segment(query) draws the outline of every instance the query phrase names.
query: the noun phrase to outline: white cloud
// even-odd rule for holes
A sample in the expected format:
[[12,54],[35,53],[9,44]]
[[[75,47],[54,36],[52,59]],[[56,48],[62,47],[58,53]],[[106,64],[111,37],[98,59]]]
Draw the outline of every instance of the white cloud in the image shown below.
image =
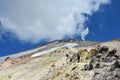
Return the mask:
[[[84,25],[87,20],[89,20],[84,14],[92,15],[95,12],[99,10],[100,6],[106,4],[110,3],[110,0],[63,0],[65,1],[59,0],[0,0],[0,20],[5,30],[11,32],[17,36],[17,38],[23,41],[37,42],[41,40],[42,39],[47,39],[51,40],[60,39],[64,38],[64,36],[71,36],[75,34],[80,34],[81,38],[84,40],[86,35],[89,33],[89,29],[88,27]],[[79,26],[76,25],[79,24]]]

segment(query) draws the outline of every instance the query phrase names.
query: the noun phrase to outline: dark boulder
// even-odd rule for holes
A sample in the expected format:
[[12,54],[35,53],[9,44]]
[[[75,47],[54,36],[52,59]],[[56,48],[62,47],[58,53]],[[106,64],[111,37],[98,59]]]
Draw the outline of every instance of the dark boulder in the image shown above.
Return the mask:
[[98,54],[97,56],[96,54],[96,58],[101,58],[102,56],[102,54]]
[[109,49],[108,46],[104,46],[100,48],[98,52],[101,53],[108,52]]
[[111,71],[115,70],[113,69],[119,68],[120,70],[120,61],[116,61],[112,66],[110,70]]
[[11,57],[6,57],[5,61],[9,60],[10,58]]
[[97,63],[95,67],[96,68],[100,68],[100,63]]
[[114,55],[114,56],[116,59],[117,61],[120,57],[119,55],[118,55]]
[[107,56],[107,57],[111,57],[115,55],[117,51],[118,50],[115,49],[111,50]]
[[93,65],[94,64],[89,64],[89,70],[92,70],[94,68]]
[[89,65],[85,64],[87,65],[84,65],[84,70],[89,70]]
[[93,68],[93,64],[89,64],[89,66],[87,63],[85,66],[84,64],[84,69],[81,69],[87,71],[88,70],[92,70]]

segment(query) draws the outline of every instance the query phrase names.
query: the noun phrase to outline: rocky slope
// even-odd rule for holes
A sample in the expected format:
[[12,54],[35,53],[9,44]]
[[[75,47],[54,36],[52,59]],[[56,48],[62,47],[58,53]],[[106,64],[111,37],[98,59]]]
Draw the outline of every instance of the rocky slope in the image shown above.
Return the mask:
[[108,41],[109,42],[100,43],[88,41],[71,40],[63,41],[65,40],[60,40],[58,41],[54,41],[49,43],[45,45],[32,50],[27,51],[13,55],[5,56],[6,57],[1,57],[0,74],[0,80],[120,80],[120,40]]

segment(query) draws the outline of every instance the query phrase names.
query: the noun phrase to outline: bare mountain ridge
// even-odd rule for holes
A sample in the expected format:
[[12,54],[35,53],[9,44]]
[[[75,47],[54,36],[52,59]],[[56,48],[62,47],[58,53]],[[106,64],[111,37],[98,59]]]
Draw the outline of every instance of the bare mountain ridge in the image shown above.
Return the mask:
[[38,52],[43,52],[41,51],[47,50],[51,48],[62,46],[66,44],[67,43],[75,43],[79,44],[75,46],[78,47],[80,47],[94,45],[98,43],[99,42],[85,41],[72,39],[68,39],[70,40],[57,40],[49,42],[43,45],[30,50],[25,51],[17,53],[14,54],[1,57],[0,58],[0,62],[2,62],[8,57],[15,58],[13,57],[18,57],[23,55],[30,54]]
[[[11,58],[2,63],[0,69],[0,80],[120,80],[120,73],[119,75],[120,67],[120,40],[115,40],[102,43],[95,42],[89,41],[69,40],[67,41],[59,40],[61,41],[54,41],[42,46],[29,51],[23,52],[22,51],[22,55],[24,56],[20,56],[16,58]],[[23,53],[24,53],[26,54],[23,55]]]

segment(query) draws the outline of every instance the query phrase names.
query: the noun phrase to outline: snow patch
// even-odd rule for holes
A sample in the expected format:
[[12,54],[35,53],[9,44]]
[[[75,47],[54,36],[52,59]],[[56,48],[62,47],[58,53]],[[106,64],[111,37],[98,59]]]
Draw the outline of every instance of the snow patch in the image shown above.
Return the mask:
[[[6,56],[0,57],[0,62],[2,62],[8,57],[13,58],[18,57],[23,55],[30,54],[37,51],[46,47],[47,46],[44,46],[30,50],[18,53],[12,55],[8,55]],[[65,45],[57,47],[52,48],[38,53],[32,55],[31,57],[35,57],[39,56],[43,54],[47,54],[54,51],[59,48],[64,47],[72,48],[78,45],[77,43],[66,43]]]
[[41,47],[29,50],[22,52],[14,54],[1,57],[0,58],[0,62],[2,62],[8,57],[12,58],[19,57],[23,55],[30,54],[39,50],[46,47],[47,46],[43,46]]
[[78,45],[77,43],[67,43],[63,46],[71,48],[72,47],[74,47]]
[[66,43],[66,44],[62,46],[49,49],[38,53],[32,55],[31,57],[35,57],[39,56],[43,54],[47,54],[54,51],[59,48],[64,47],[72,48],[78,45],[77,43]]
[[38,53],[32,55],[31,57],[35,57],[39,56],[43,54],[47,54],[54,51],[55,50],[59,48],[60,47],[55,47],[57,48],[52,48]]

